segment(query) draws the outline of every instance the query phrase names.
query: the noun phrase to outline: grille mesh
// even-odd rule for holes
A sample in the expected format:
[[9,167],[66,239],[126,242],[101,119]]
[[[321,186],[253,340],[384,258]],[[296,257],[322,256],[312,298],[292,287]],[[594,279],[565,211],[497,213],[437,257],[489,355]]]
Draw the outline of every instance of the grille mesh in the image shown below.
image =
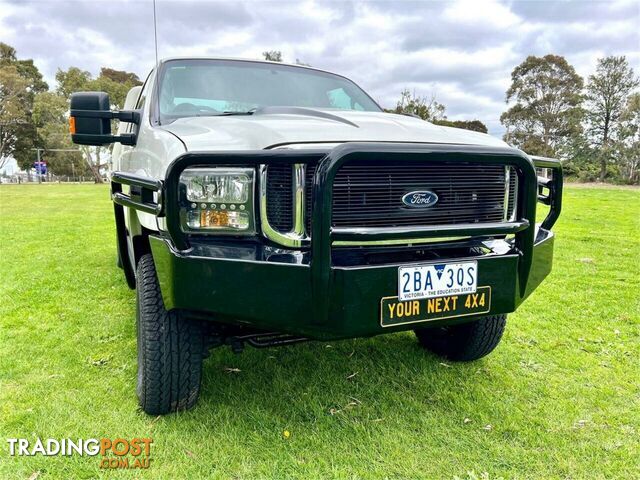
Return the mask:
[[[333,225],[340,227],[385,227],[499,222],[503,220],[504,206],[505,171],[502,165],[491,165],[487,166],[464,164],[451,165],[445,164],[395,164],[391,165],[347,165],[339,171],[334,182]],[[403,195],[414,190],[428,190],[436,193],[439,198],[438,203],[431,208],[415,209],[405,207],[401,200]],[[311,191],[307,189],[307,228],[310,232]],[[307,169],[307,185],[311,183],[314,167]]]
[[281,165],[276,164],[267,166],[267,214],[269,222],[274,229],[284,233],[289,232],[293,226],[293,167],[291,164]]

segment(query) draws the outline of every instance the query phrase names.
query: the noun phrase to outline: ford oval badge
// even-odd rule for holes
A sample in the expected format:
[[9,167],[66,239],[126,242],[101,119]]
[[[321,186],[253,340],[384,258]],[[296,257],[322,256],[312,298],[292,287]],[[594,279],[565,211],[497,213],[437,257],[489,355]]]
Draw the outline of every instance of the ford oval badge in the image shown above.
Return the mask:
[[429,191],[415,191],[405,194],[402,198],[402,202],[407,206],[413,208],[426,208],[431,207],[437,203],[439,198],[437,194],[433,192]]

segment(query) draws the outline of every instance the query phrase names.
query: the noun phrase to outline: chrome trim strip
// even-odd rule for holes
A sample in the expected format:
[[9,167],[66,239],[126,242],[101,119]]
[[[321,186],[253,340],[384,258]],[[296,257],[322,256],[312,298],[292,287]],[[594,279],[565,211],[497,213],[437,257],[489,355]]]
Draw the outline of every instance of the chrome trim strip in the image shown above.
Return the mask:
[[[305,247],[309,245],[310,241],[304,230],[304,172],[302,172],[302,183],[297,183],[299,170],[296,170],[296,180],[294,200],[294,206],[296,217],[294,221],[294,231],[283,233],[276,231],[269,223],[267,213],[267,165],[260,165],[259,207],[260,213],[261,229],[264,237],[276,243],[286,247],[295,248]],[[297,231],[301,221],[302,231]],[[297,217],[301,211],[302,219]],[[300,197],[303,201],[298,201]]]
[[412,239],[402,239],[375,241],[333,241],[332,246],[374,246],[405,245],[413,246],[422,244],[445,243],[454,241],[467,240],[473,237],[465,236],[453,236],[449,237],[426,238]]
[[501,236],[522,231],[529,227],[529,221],[524,218],[519,221],[513,222],[502,222],[455,224],[442,224],[427,226],[387,227],[332,227],[331,236],[342,241],[377,241],[377,237],[386,237],[378,241],[384,241],[391,239],[400,239],[410,242],[411,238],[441,238],[445,236]]
[[293,207],[294,217],[293,233],[302,238],[306,237],[305,217],[306,213],[305,204],[305,186],[306,164],[293,164],[294,172],[293,199],[294,203]]
[[514,185],[514,202],[512,211],[510,212],[510,216],[508,220],[509,221],[515,221],[517,217],[518,201],[518,192],[519,182],[519,178],[516,174]]
[[507,165],[504,166],[505,171],[504,190],[503,211],[504,209],[503,217],[503,221],[508,221],[509,217],[509,205],[510,181],[511,167]]

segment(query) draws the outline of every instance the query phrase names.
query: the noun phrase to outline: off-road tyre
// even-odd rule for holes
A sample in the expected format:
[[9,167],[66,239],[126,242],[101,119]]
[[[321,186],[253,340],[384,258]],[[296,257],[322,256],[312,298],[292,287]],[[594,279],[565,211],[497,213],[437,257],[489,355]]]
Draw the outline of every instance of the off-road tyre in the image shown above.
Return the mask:
[[506,324],[507,315],[494,315],[480,318],[471,322],[450,326],[416,329],[415,333],[421,346],[436,354],[455,361],[471,361],[484,357],[494,350],[501,340]]
[[145,412],[152,415],[159,415],[189,409],[195,405],[200,392],[204,346],[203,326],[200,322],[184,318],[176,312],[166,310],[163,302],[152,254],[142,256],[137,266],[136,284],[137,300],[137,337],[138,363],[137,386],[136,391],[140,405]]

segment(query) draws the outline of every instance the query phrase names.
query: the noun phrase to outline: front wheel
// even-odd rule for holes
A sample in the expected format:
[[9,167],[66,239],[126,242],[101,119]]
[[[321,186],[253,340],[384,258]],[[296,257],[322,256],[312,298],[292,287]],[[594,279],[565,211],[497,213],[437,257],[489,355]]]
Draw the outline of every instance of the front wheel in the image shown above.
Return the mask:
[[448,326],[416,329],[415,333],[420,344],[425,348],[448,359],[458,361],[471,361],[484,357],[494,350],[502,338],[506,323],[507,316],[503,314],[483,317],[468,323]]
[[140,260],[137,267],[136,283],[137,301],[137,345],[138,355],[137,394],[140,406],[148,414],[157,415],[189,409],[195,405],[200,391],[204,344],[203,330],[201,323],[182,317],[176,312],[166,310],[163,302],[152,255],[147,253]]

